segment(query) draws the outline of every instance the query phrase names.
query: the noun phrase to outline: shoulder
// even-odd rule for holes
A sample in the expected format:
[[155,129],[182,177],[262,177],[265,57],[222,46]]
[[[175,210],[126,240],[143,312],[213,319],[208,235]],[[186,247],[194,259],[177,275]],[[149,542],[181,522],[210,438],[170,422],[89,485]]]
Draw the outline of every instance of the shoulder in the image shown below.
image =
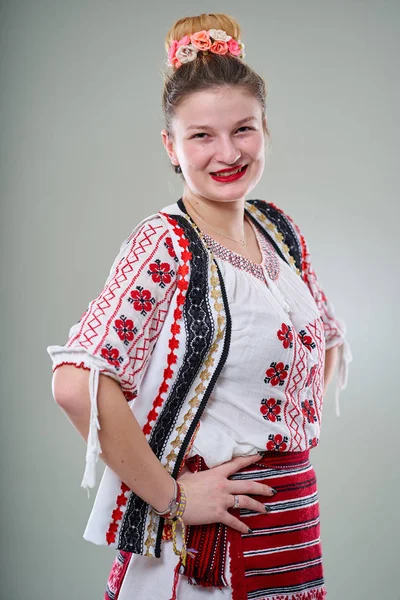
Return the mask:
[[300,234],[300,230],[298,226],[294,221],[291,216],[280,207],[273,203],[264,200],[257,199],[253,200],[246,200],[246,207],[251,210],[252,208],[258,210],[274,223],[278,223],[282,226],[285,225],[291,229],[293,229],[293,233],[297,235]]
[[136,224],[127,238],[121,243],[121,250],[127,246],[133,246],[145,242],[147,246],[149,246],[157,242],[162,237],[167,235],[169,230],[167,222],[162,217],[159,213],[154,213],[146,217]]
[[275,234],[276,241],[281,241],[285,250],[287,249],[294,260],[297,268],[301,273],[303,260],[305,249],[305,241],[299,227],[288,213],[274,203],[263,200],[246,200],[246,208],[252,217],[256,219],[265,229],[271,233]]

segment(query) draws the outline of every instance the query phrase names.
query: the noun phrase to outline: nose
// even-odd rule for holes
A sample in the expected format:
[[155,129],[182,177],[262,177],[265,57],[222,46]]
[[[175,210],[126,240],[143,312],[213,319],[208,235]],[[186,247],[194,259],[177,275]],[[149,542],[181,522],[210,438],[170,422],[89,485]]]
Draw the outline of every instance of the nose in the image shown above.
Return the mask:
[[218,145],[216,149],[215,156],[215,160],[226,165],[230,165],[233,164],[240,158],[241,154],[240,150],[236,146],[235,141],[230,138],[222,138],[218,141]]

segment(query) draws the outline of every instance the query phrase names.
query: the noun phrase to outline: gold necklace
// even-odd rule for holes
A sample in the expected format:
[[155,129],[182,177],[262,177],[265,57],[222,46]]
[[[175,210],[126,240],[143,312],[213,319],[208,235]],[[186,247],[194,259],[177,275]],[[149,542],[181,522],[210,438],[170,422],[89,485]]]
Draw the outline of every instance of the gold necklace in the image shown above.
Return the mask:
[[210,229],[214,232],[226,238],[236,242],[237,243],[241,243],[242,246],[247,247],[247,243],[245,231],[243,230],[244,239],[238,240],[231,237],[218,231],[211,226],[205,221],[202,218],[193,207],[186,198],[186,201],[189,205],[198,218]]

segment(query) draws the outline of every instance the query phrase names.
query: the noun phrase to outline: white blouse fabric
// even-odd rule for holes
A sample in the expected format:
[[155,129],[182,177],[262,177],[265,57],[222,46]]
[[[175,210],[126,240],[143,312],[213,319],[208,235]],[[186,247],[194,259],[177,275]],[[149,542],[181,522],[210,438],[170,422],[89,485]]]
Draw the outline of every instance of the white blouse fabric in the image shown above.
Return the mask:
[[[318,445],[322,414],[324,358],[326,349],[345,344],[344,327],[334,316],[332,305],[328,303],[326,311],[322,316],[307,285],[278,255],[270,243],[254,227],[263,255],[262,264],[258,265],[229,250],[206,235],[205,240],[214,254],[225,283],[232,322],[231,342],[228,357],[206,406],[190,455],[200,454],[210,468],[238,456],[254,454],[260,450],[301,451]],[[171,595],[174,568],[178,561],[169,542],[164,542],[161,560],[132,555],[119,596],[119,600],[144,600],[151,597],[155,600],[168,600]],[[199,599],[224,600],[231,597],[231,588],[217,589],[190,585],[180,576],[177,596],[179,600],[195,600]],[[347,345],[345,352],[341,352],[341,360],[347,364],[350,354]],[[229,566],[227,562],[226,577],[230,582]]]
[[[306,284],[278,255],[269,242],[255,229],[263,256],[262,264],[258,265],[225,248],[210,238],[206,237],[220,268],[225,283],[232,320],[232,334],[229,354],[203,414],[200,427],[190,454],[200,454],[210,468],[238,456],[254,454],[259,450],[300,451],[316,446],[319,440],[322,412],[325,349],[344,343],[344,327],[334,316],[331,304],[328,317],[321,314]],[[326,328],[330,339],[326,339]]]

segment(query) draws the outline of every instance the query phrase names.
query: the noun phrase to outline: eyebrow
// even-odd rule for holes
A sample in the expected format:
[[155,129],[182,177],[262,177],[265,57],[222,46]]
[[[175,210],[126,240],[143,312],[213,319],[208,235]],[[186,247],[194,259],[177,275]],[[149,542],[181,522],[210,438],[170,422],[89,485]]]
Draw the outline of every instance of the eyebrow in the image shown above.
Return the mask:
[[[207,125],[196,125],[192,124],[186,128],[186,131],[194,129],[212,129],[212,127]],[[243,119],[242,119],[235,124],[236,127],[246,122],[256,120],[256,116],[251,116]]]

